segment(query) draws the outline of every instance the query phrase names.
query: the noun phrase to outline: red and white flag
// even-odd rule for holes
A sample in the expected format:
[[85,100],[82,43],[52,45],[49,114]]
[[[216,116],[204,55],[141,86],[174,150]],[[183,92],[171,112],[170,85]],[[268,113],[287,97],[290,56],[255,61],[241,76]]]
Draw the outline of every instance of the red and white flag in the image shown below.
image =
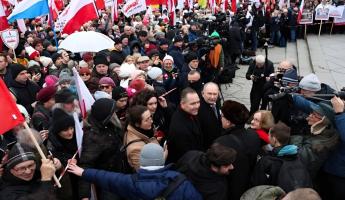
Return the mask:
[[70,3],[60,14],[55,24],[55,28],[63,33],[70,34],[81,29],[79,28],[85,23],[91,20],[98,18],[98,15],[93,0],[74,0],[70,2]]
[[237,1],[235,0],[231,0],[231,11],[235,13],[236,13],[237,9]]
[[105,1],[103,0],[95,0],[95,4],[98,10],[106,9],[105,8]]
[[59,11],[54,0],[49,0],[48,3],[50,11],[50,15],[52,16],[50,16],[54,22],[56,20],[59,14]]
[[79,74],[75,68],[73,68],[73,75],[79,99],[80,109],[83,117],[84,119],[87,115],[87,112],[91,110],[91,107],[95,101],[93,97],[90,92],[86,86],[84,82],[79,75]]
[[5,12],[3,5],[1,0],[0,1],[0,31],[4,30],[9,28],[9,26]]
[[169,16],[169,25],[171,26],[175,26],[176,24],[176,19],[175,8],[176,10],[175,5],[175,1],[173,0],[167,0],[167,7],[168,11],[167,9]]
[[216,1],[214,0],[210,0],[209,2],[209,6],[212,12],[212,14],[216,14]]
[[228,3],[229,5],[228,0],[223,0],[222,5],[222,12],[225,13],[228,8]]
[[116,21],[117,21],[118,17],[118,0],[113,0],[113,2],[111,10],[111,14],[113,22]]
[[297,21],[299,23],[301,19],[304,7],[304,0],[302,0],[300,5],[298,14]]
[[0,135],[4,134],[4,133],[13,128],[21,123],[25,120],[23,116],[18,109],[14,100],[10,94],[10,93],[7,87],[2,79],[0,79],[0,97],[1,95],[0,102],[0,114],[1,112],[0,119],[1,124],[0,129]]

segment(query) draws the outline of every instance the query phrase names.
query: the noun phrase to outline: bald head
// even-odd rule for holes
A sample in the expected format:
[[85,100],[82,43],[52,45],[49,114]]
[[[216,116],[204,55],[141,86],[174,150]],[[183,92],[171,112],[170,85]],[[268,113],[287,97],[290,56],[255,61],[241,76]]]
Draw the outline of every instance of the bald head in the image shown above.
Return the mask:
[[293,64],[289,61],[287,60],[285,60],[281,62],[280,61],[279,68],[284,70],[285,71],[286,71],[293,68]]
[[207,104],[216,104],[216,102],[219,96],[219,88],[217,84],[212,82],[209,82],[205,84],[202,91],[202,95]]
[[288,193],[282,200],[295,200],[299,199],[308,200],[321,200],[320,196],[319,195],[316,191],[311,188],[301,188],[294,190]]

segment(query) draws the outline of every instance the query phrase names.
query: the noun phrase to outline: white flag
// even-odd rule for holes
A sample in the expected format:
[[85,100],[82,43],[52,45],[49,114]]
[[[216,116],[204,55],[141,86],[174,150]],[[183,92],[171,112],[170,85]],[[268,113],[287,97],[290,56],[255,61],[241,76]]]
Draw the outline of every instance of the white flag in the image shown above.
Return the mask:
[[145,10],[146,10],[146,1],[144,0],[130,0],[125,2],[127,3],[123,6],[122,11],[126,17],[129,17],[136,14],[141,12]]

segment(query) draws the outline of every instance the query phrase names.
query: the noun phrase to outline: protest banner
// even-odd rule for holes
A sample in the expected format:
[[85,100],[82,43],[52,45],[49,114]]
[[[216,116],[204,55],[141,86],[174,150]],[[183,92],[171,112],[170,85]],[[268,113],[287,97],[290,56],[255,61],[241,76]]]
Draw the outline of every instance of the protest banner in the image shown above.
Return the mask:
[[332,5],[331,7],[330,5],[330,8],[329,17],[340,18],[344,17],[343,16],[343,14],[345,6],[337,6],[337,7]]
[[334,22],[333,20],[334,25],[338,26],[343,25],[345,25],[345,8],[343,11],[342,18],[334,18]]
[[129,17],[136,14],[141,12],[145,10],[146,10],[146,1],[144,0],[128,0],[124,6],[123,6],[122,10],[123,14],[127,17]]
[[1,39],[6,46],[10,49],[12,49],[14,55],[14,59],[16,62],[16,57],[15,50],[17,47],[19,43],[19,34],[17,29],[9,29],[5,30],[0,33]]
[[326,5],[320,4],[316,7],[315,12],[315,20],[328,20],[329,18],[330,9],[329,5],[325,4]]
[[302,13],[301,18],[299,24],[312,24],[313,22],[313,11],[312,11],[308,9],[304,9]]

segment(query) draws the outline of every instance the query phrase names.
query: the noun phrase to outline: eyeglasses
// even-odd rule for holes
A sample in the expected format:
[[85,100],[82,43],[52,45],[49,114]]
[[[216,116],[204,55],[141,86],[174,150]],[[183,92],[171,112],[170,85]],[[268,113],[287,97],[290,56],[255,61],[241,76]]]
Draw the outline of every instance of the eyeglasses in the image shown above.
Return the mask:
[[91,74],[83,73],[85,74],[80,74],[80,76],[89,76]]
[[13,168],[17,173],[22,174],[28,169],[30,170],[34,170],[36,168],[36,164],[34,162],[33,164],[26,166],[21,167],[16,169],[17,168]]
[[109,85],[100,85],[99,88],[102,89],[110,89],[112,87]]

